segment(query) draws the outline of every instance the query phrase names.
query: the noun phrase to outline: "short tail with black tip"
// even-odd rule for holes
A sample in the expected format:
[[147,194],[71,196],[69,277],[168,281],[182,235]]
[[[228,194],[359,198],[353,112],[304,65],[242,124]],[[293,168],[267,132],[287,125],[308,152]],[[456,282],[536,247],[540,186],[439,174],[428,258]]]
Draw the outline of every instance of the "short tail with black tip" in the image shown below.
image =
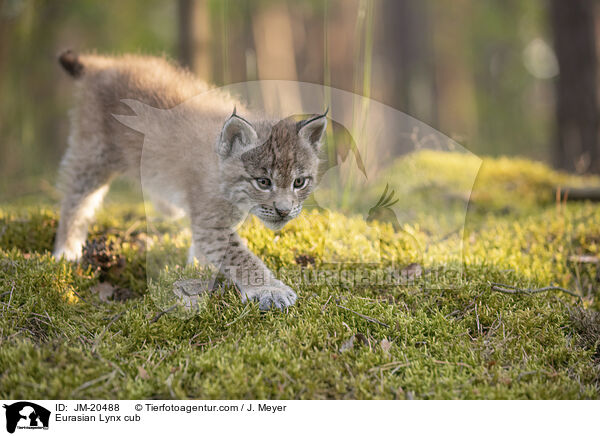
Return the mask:
[[74,78],[80,78],[84,73],[84,66],[81,62],[78,55],[73,50],[67,50],[59,56],[59,62],[64,69],[68,74]]

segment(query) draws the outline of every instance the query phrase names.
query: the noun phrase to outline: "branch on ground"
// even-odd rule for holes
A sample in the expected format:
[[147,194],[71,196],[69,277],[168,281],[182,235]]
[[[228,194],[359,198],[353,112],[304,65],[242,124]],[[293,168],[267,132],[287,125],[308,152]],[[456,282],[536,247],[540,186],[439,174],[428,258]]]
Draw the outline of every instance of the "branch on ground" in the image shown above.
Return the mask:
[[569,201],[567,200],[576,201],[589,201],[600,202],[600,187],[557,187],[557,198],[561,201]]
[[578,298],[581,303],[582,299],[581,296],[574,292],[570,290],[560,287],[554,286],[550,286],[539,288],[531,288],[527,289],[515,287],[516,286],[497,283],[491,283],[491,290],[509,294],[534,294],[546,292],[551,291],[558,291],[566,293],[574,297]]

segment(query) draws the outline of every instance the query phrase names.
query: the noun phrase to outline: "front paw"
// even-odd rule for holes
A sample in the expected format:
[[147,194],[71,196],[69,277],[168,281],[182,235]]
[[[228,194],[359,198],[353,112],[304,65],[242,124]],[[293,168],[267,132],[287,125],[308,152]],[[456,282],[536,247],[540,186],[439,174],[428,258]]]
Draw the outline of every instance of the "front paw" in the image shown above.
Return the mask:
[[297,296],[291,288],[280,282],[277,283],[256,287],[245,288],[241,289],[242,301],[245,303],[250,300],[259,301],[259,310],[266,311],[275,308],[282,310],[294,304],[297,298]]
[[82,252],[81,248],[77,249],[71,249],[64,247],[56,248],[53,252],[54,257],[57,261],[63,258],[68,261],[75,262],[79,261],[81,257]]

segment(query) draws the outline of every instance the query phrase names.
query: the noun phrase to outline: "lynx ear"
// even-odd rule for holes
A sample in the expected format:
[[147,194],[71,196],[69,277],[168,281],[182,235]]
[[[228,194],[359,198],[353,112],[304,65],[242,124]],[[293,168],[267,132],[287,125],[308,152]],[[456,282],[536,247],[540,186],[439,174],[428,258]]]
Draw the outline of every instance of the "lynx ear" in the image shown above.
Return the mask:
[[257,135],[252,125],[247,121],[237,115],[235,109],[230,118],[225,123],[221,132],[217,152],[223,159],[235,152],[244,149],[256,141]]
[[320,147],[322,138],[327,126],[327,121],[326,117],[328,110],[328,108],[324,114],[305,120],[301,121],[297,123],[297,130],[299,137],[303,138],[317,151]]

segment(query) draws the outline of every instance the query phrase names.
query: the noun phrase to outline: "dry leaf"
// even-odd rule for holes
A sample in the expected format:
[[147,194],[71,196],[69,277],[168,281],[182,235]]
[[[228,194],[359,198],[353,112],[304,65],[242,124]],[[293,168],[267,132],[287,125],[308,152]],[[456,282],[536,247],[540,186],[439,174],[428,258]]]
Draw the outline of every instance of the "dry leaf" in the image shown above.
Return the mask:
[[150,377],[148,373],[142,366],[137,366],[139,377],[144,380],[148,380]]
[[354,335],[352,336],[340,346],[340,352],[344,352],[353,348],[354,346],[355,337]]
[[591,255],[573,255],[569,257],[569,261],[580,263],[599,263],[600,259],[598,257]]
[[347,328],[350,333],[352,333],[352,329],[348,326],[348,324],[342,321],[342,325],[343,325]]
[[392,343],[387,340],[385,338],[381,340],[380,345],[383,351],[388,353],[391,347]]

